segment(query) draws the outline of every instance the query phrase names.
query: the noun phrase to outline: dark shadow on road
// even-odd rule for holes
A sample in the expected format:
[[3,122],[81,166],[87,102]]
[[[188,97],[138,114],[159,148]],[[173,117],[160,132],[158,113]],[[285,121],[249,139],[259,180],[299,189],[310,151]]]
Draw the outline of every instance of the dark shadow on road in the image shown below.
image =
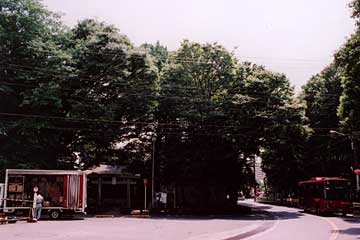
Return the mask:
[[245,203],[244,206],[251,207],[253,212],[266,212],[270,213],[270,214],[278,217],[281,219],[295,219],[304,216],[303,211],[299,210],[298,212],[290,211],[267,211],[273,209],[274,207],[270,205],[262,205],[260,206],[254,205],[250,203]]
[[343,216],[340,214],[334,213],[330,213],[328,214],[322,215],[320,216],[331,218],[335,218],[340,219],[346,222],[353,223],[360,223],[360,217],[355,216],[351,216],[347,215],[348,216]]
[[343,230],[339,230],[340,235],[341,234],[354,235],[359,236],[360,234],[360,228],[350,228]]
[[358,217],[355,217],[351,218],[346,218],[342,219],[346,222],[355,223],[360,223],[360,218]]
[[276,212],[272,211],[271,213],[279,218],[279,220],[295,219],[302,218],[300,217],[304,216],[304,214],[300,212],[292,212],[282,211]]
[[210,215],[208,216],[155,216],[150,218],[150,219],[157,220],[171,220],[198,221],[202,221],[221,220],[244,220],[249,221],[253,220],[254,221],[265,220],[270,217],[267,216],[259,215],[235,216],[214,216]]
[[275,220],[275,218],[281,220],[296,219],[300,218],[305,215],[299,212],[276,211],[272,211],[271,213],[263,211],[258,210],[254,210],[253,214],[238,216],[223,216],[219,215],[197,216],[154,216],[150,219],[169,220],[185,220],[187,221],[192,220],[196,221],[203,220],[216,220],[214,219],[221,220],[235,220],[256,221],[260,221],[258,220],[266,221],[270,221]]

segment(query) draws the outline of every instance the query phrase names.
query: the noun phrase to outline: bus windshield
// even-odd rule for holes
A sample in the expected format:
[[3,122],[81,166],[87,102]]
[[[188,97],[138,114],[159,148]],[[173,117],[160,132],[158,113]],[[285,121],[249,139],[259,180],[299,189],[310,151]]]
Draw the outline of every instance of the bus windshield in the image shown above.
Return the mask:
[[325,185],[326,195],[326,199],[329,200],[349,200],[349,190],[348,186],[349,182],[347,181],[326,181]]

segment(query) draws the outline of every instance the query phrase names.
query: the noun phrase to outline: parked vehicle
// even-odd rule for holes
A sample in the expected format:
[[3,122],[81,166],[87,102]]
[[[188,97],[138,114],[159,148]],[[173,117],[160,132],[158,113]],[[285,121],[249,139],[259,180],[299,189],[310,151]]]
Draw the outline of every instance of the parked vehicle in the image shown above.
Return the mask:
[[339,212],[345,215],[352,212],[352,203],[350,197],[350,181],[346,179],[340,178],[316,177],[306,181],[299,182],[299,206],[305,210],[303,211],[310,211],[314,212],[318,214],[325,213],[330,213]]
[[3,209],[7,215],[25,214],[29,212],[33,205],[34,192],[34,188],[43,195],[44,199],[43,206],[43,213],[48,213],[50,218],[57,219],[65,215],[85,214],[86,202],[86,176],[85,172],[68,170],[35,170],[13,169],[7,169],[5,179]]
[[5,184],[0,183],[0,211],[1,213],[1,209],[3,208],[3,202],[4,194],[4,190]]

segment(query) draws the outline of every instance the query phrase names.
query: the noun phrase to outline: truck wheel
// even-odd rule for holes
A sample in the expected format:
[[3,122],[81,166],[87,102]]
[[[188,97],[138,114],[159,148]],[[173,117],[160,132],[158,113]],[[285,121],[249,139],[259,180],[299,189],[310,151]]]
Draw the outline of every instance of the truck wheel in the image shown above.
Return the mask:
[[52,210],[49,215],[51,219],[55,220],[60,219],[61,215],[60,211],[58,210]]
[[17,219],[14,217],[8,217],[7,223],[8,222],[9,224],[13,224],[17,222]]

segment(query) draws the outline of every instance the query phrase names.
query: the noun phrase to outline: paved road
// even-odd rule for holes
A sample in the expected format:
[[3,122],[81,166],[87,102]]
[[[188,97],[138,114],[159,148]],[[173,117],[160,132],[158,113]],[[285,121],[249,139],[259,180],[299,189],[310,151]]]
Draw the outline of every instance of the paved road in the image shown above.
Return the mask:
[[249,239],[266,240],[280,240],[284,239],[299,240],[349,240],[360,239],[360,218],[335,216],[322,217],[310,214],[306,214],[298,209],[260,204],[247,201],[245,204],[254,206],[272,213],[276,217],[276,222],[274,225],[263,232],[249,238]]
[[254,204],[247,200],[244,204],[251,204],[260,210],[267,210],[273,214],[269,216],[259,214],[245,217],[233,218],[172,218],[139,219],[122,217],[109,219],[107,218],[102,219],[90,218],[83,220],[53,221],[41,221],[37,223],[31,223],[21,222],[14,224],[0,225],[0,239],[19,240],[43,240],[41,239],[54,240],[72,239],[81,240],[97,240],[101,239],[108,240],[116,239],[127,240],[168,240],[235,240],[246,239],[269,240],[295,240],[299,239],[304,240],[341,240],[360,239],[360,219],[352,218],[330,217],[324,218],[314,215],[304,214],[298,210],[289,208],[258,204]]
[[13,240],[44,240],[61,240],[65,239],[88,240],[97,240],[101,239],[110,240],[116,239],[125,240],[136,240],[140,239],[153,240],[203,240],[201,239],[212,240],[225,239],[229,236],[233,236],[245,232],[252,230],[261,225],[263,217],[259,216],[250,216],[250,217],[238,219],[232,219],[226,218],[222,219],[204,218],[186,218],[182,219],[174,218],[143,219],[129,218],[105,218],[101,219],[95,218],[91,218],[83,220],[55,221],[41,221],[34,223],[19,222],[15,224],[0,225],[0,239]]

